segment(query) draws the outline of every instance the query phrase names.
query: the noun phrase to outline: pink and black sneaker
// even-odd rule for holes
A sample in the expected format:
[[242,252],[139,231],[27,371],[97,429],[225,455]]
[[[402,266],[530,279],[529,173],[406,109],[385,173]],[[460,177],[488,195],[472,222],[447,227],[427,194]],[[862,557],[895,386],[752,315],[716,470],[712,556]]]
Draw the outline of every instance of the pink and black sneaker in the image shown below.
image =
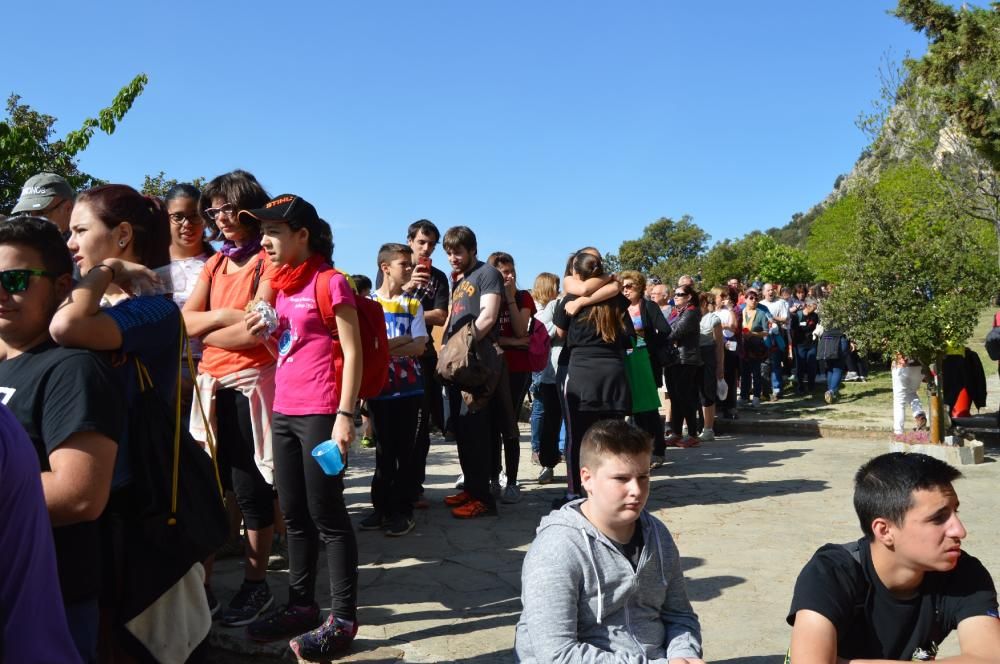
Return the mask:
[[327,662],[344,653],[349,649],[358,631],[357,623],[338,618],[331,614],[325,622],[317,628],[293,638],[289,643],[291,649],[299,659],[314,662]]

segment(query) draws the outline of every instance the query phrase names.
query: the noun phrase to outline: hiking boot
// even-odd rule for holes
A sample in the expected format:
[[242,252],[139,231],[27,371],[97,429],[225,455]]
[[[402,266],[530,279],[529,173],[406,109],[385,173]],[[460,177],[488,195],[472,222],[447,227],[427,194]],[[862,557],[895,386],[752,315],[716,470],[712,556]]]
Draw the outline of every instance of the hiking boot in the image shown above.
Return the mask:
[[460,493],[444,497],[444,504],[450,507],[456,507],[464,504],[474,499],[472,495],[465,491],[461,491]]
[[495,507],[491,507],[481,501],[474,499],[470,499],[469,501],[459,506],[452,509],[452,514],[455,518],[464,519],[469,519],[486,516],[497,516],[497,511]]
[[261,642],[273,641],[292,637],[314,628],[321,624],[319,607],[315,604],[307,607],[286,606],[249,625],[246,630],[250,639]]
[[702,442],[711,441],[715,441],[715,434],[713,429],[707,428],[702,431],[699,438]]
[[289,640],[289,646],[299,659],[311,662],[328,662],[349,649],[358,631],[358,623],[336,618],[331,614],[325,622],[317,628]]
[[415,526],[414,518],[402,515],[399,515],[390,519],[386,528],[385,535],[392,537],[398,537],[408,534]]
[[204,588],[211,617],[214,619],[218,616],[221,606],[211,589],[207,584]]
[[501,502],[505,504],[513,504],[518,503],[521,499],[521,492],[516,483],[508,483],[502,493]]
[[677,443],[677,446],[681,448],[691,448],[700,446],[701,442],[697,437],[686,436]]
[[274,598],[270,592],[266,582],[250,583],[244,581],[237,593],[233,598],[221,618],[221,624],[226,627],[234,627],[247,625],[253,622],[273,604]]
[[464,473],[459,475],[454,485],[455,489],[460,491],[464,489]]
[[554,472],[553,468],[547,467],[543,467],[540,472],[537,480],[539,484],[547,484],[552,482],[554,478]]
[[387,525],[387,521],[384,515],[378,511],[374,511],[359,522],[358,526],[360,530],[370,531],[381,529]]

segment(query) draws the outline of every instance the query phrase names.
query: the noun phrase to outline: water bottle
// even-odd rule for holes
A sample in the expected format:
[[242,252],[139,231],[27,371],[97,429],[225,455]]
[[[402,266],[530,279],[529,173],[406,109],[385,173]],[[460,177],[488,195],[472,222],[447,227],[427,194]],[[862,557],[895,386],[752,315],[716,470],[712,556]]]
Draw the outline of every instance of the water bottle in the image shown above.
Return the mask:
[[312,455],[325,473],[330,476],[338,476],[343,470],[345,465],[338,444],[331,439],[323,442],[316,446],[312,451]]

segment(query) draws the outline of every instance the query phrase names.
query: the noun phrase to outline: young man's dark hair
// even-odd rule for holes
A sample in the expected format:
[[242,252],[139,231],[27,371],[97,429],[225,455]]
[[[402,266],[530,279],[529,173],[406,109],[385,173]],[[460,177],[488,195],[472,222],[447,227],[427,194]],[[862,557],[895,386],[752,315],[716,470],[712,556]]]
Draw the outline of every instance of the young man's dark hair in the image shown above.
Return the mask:
[[25,246],[34,250],[39,254],[45,270],[54,275],[72,274],[73,268],[72,257],[58,228],[46,219],[27,215],[12,217],[0,225],[0,244]]
[[954,481],[963,476],[960,471],[946,463],[935,458],[921,454],[890,453],[876,457],[862,466],[855,475],[854,506],[863,532],[870,541],[874,539],[872,524],[877,517],[882,517],[896,524],[901,524],[907,511],[914,505],[914,491],[938,488],[949,488]]
[[435,244],[440,238],[440,232],[434,223],[426,219],[420,219],[409,225],[406,238],[408,241],[414,239],[421,232],[429,237],[433,236]]
[[855,477],[855,504],[865,537],[847,544],[827,544],[819,549],[798,575],[787,622],[793,626],[789,656],[793,664],[864,659],[916,661],[935,660],[942,641],[956,628],[963,661],[994,661],[1000,650],[1000,625],[996,592],[990,574],[977,559],[961,550],[961,542],[968,534],[958,515],[959,500],[951,482],[962,474],[944,462],[921,454],[887,453],[864,464]]
[[457,226],[448,229],[444,235],[442,243],[445,250],[450,251],[460,246],[471,252],[477,252],[477,239],[475,233],[469,228],[465,226]]

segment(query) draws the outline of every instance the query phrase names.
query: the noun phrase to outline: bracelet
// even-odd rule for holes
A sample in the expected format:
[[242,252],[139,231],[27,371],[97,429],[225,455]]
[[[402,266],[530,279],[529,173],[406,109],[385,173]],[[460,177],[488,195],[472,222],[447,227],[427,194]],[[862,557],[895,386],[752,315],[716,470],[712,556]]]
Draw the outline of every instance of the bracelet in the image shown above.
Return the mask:
[[99,263],[92,268],[88,271],[88,275],[95,270],[101,268],[105,268],[109,270],[112,277],[112,282],[116,277],[116,273],[114,269],[110,266],[102,263]]
[[346,416],[352,419],[354,418],[354,413],[352,412],[341,409],[336,410],[336,415],[339,416],[341,415]]

